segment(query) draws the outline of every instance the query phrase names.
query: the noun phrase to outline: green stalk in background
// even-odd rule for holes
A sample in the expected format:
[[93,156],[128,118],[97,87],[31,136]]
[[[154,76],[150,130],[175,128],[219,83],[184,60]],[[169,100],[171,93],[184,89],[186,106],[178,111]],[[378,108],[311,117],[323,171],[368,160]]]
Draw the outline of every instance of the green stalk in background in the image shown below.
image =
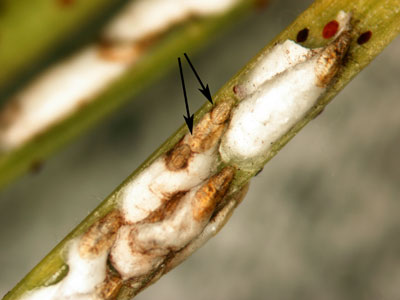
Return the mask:
[[129,100],[139,91],[154,80],[162,76],[168,69],[174,65],[176,57],[186,51],[196,50],[207,44],[218,32],[237,21],[242,16],[254,7],[254,1],[238,1],[236,5],[224,14],[202,18],[190,19],[169,31],[153,46],[131,68],[93,99],[90,104],[79,110],[68,118],[42,133],[20,147],[0,155],[0,188],[27,170],[33,165],[46,159],[49,155],[92,126],[121,105]]
[[0,88],[2,89],[15,80],[20,73],[24,72],[35,64],[37,64],[37,60],[43,59],[43,55],[54,48],[56,44],[74,33],[78,32],[87,27],[89,23],[111,9],[112,10],[118,5],[122,4],[122,0],[113,2],[105,0],[91,1],[61,0],[34,0],[30,1],[16,0],[5,0],[0,2],[0,63],[1,67],[0,72]]
[[[350,1],[318,1],[307,10],[291,25],[273,41],[262,52],[267,51],[276,42],[280,42],[289,39],[295,39],[298,31],[306,27],[310,29],[310,37],[305,44],[310,47],[321,46],[324,42],[320,34],[323,27],[327,22],[334,18],[339,10],[352,11],[354,20],[357,21],[353,33],[353,42],[349,51],[349,60],[342,68],[335,84],[329,87],[328,91],[313,110],[286,135],[276,144],[274,154],[282,148],[302,127],[316,116],[323,108],[349,81],[393,40],[400,30],[400,21],[393,7],[398,7],[399,1],[389,1],[385,3],[378,1],[370,1],[355,4]],[[123,183],[90,215],[69,235],[30,273],[4,299],[17,299],[26,290],[40,285],[47,282],[52,275],[57,273],[62,274],[66,269],[61,256],[61,252],[66,242],[85,231],[95,220],[104,215],[114,207],[117,199],[117,192],[125,184]],[[187,130],[183,127],[165,143],[131,176],[136,176],[151,162],[160,155],[170,149],[183,135]],[[232,79],[219,91],[214,99],[218,100],[227,97],[232,97],[232,88],[241,81],[244,71],[256,63],[256,57],[245,69]],[[262,164],[254,166],[254,170],[242,173],[234,184],[233,188],[240,188],[264,165]],[[369,30],[373,33],[371,40],[366,45],[360,46],[355,42],[360,33]],[[197,114],[197,119],[211,108],[207,104]]]

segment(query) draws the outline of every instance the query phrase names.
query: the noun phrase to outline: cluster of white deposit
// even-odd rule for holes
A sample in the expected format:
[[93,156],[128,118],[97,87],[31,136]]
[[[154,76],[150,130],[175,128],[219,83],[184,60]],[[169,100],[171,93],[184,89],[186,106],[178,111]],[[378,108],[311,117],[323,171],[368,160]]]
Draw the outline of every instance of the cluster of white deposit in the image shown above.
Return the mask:
[[126,71],[156,39],[157,35],[161,35],[174,25],[194,16],[203,16],[221,13],[233,6],[238,0],[222,0],[218,1],[210,0],[136,0],[129,4],[127,8],[114,19],[105,29],[101,38],[101,42],[88,46],[71,57],[57,64],[46,71],[12,99],[7,104],[0,113],[0,150],[8,151],[20,146],[37,135],[43,132],[49,127],[65,119],[78,109],[91,102],[98,94]]
[[[222,226],[239,200],[241,193],[222,202],[228,190],[235,173],[235,167],[220,168],[218,150],[221,138],[227,127],[233,102],[228,100],[220,102],[197,123],[192,134],[187,134],[169,151],[155,161],[118,192],[119,206],[94,223],[82,236],[71,241],[67,247],[65,260],[69,267],[69,271],[66,277],[56,284],[34,290],[25,294],[22,299],[27,300],[112,299],[117,294],[123,283],[129,280],[133,289],[138,290],[142,287],[144,278],[153,274],[163,274],[181,261],[217,232]],[[117,275],[106,269],[107,261],[111,264]]]
[[220,154],[224,161],[238,164],[243,168],[251,168],[254,164],[259,163],[266,157],[269,148],[296,124],[312,108],[335,74],[342,59],[347,50],[350,40],[348,32],[350,24],[350,15],[340,11],[337,17],[340,27],[335,39],[328,47],[313,49],[307,49],[289,40],[277,45],[257,62],[256,67],[247,75],[242,84],[237,87],[237,95],[243,99],[235,110],[228,130],[221,141]]
[[[118,207],[93,224],[82,236],[70,242],[66,250],[65,260],[69,267],[69,273],[56,284],[30,291],[23,296],[22,300],[114,299],[124,283],[128,283],[134,294],[182,261],[218,231],[223,225],[243,194],[238,192],[235,197],[226,197],[229,188],[237,169],[249,166],[249,162],[256,161],[266,153],[271,145],[290,130],[293,125],[309,111],[336,73],[350,42],[348,29],[350,16],[341,12],[338,17],[342,29],[327,47],[310,50],[289,41],[277,45],[267,54],[261,57],[254,68],[244,78],[237,94],[241,101],[237,107],[232,99],[221,99],[196,125],[192,134],[187,134],[169,151],[154,161],[145,169],[117,192]],[[150,5],[140,1],[140,6]],[[106,267],[108,261],[112,268]],[[230,166],[221,167],[229,162]],[[209,2],[202,1],[202,6]],[[176,1],[183,4],[187,1]]]

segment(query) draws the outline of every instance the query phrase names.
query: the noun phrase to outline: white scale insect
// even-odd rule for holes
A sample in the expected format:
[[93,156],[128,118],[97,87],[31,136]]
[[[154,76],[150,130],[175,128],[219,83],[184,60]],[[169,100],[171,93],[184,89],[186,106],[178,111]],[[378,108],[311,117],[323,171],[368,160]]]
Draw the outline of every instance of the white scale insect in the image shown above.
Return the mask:
[[238,88],[238,96],[244,99],[235,110],[228,130],[221,140],[220,153],[223,160],[237,165],[244,169],[249,169],[255,164],[262,162],[268,154],[271,145],[278,140],[303,117],[316,103],[319,97],[323,93],[338,69],[344,55],[347,51],[350,41],[349,29],[351,15],[340,11],[337,18],[340,28],[333,43],[324,48],[310,49],[305,48],[289,40],[277,45],[268,53],[258,61],[256,66]]
[[[237,93],[241,101],[235,108],[233,100],[222,100],[195,125],[193,136],[188,134],[168,152],[157,159],[139,175],[121,189],[118,194],[119,207],[93,224],[85,234],[69,243],[64,261],[69,265],[69,273],[57,284],[27,292],[21,299],[26,300],[67,300],[71,299],[100,300],[112,299],[116,296],[124,282],[129,282],[133,295],[181,262],[210,238],[223,226],[245,193],[246,188],[227,199],[226,195],[237,168],[250,168],[251,164],[262,161],[273,143],[285,135],[316,103],[337,72],[350,44],[350,14],[341,12],[336,16],[341,28],[332,42],[325,47],[316,49],[307,49],[291,41],[287,41],[277,45],[259,59],[253,69],[243,77]],[[119,275],[114,274],[106,267],[107,259]],[[218,169],[220,159],[231,166]]]

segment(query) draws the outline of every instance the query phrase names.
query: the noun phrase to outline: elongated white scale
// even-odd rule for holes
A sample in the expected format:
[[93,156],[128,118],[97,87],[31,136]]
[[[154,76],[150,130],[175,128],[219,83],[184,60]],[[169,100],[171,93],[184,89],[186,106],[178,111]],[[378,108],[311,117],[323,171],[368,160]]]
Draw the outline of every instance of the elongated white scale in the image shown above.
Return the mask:
[[[69,115],[82,106],[89,103],[96,93],[103,88],[127,69],[128,65],[124,62],[104,60],[99,54],[97,48],[93,46],[82,50],[79,54],[52,68],[46,72],[16,96],[12,103],[8,104],[8,112],[13,119],[7,124],[0,126],[0,148],[9,150],[18,146],[31,138],[38,133],[44,130],[51,124],[55,123]],[[5,117],[3,114],[3,123]]]
[[176,199],[177,203],[176,207],[164,216],[162,220],[157,222],[147,222],[122,227],[115,243],[111,251],[110,260],[114,267],[124,279],[144,275],[152,270],[156,269],[163,261],[166,255],[178,251],[184,247],[202,232],[212,214],[217,203],[224,195],[233,177],[234,172],[233,168],[225,168],[219,173],[215,175],[201,185],[194,188],[185,194],[180,196]]
[[[217,211],[213,217],[205,227],[201,233],[195,238],[186,246],[177,252],[175,254],[171,260],[161,266],[157,272],[154,276],[150,283],[151,284],[155,282],[164,274],[168,272],[174,268],[181,263],[198,249],[204,245],[207,241],[218,233],[226,223],[228,221],[234,210],[241,201],[246,194],[248,189],[248,184],[238,192],[231,197],[230,197],[221,210]],[[147,285],[139,282],[133,288],[132,294],[135,295],[143,288]]]
[[[235,109],[231,99],[221,101],[195,125],[193,135],[187,134],[169,151],[157,159],[138,176],[124,186],[117,196],[120,202],[118,207],[96,222],[82,236],[69,243],[65,260],[69,267],[68,275],[55,285],[39,288],[24,295],[22,300],[70,300],[74,299],[91,300],[101,300],[114,299],[123,283],[128,282],[134,294],[151,282],[181,262],[215,234],[225,223],[247,188],[221,203],[227,192],[237,168],[245,168],[262,159],[269,150],[270,144],[282,137],[315,103],[337,72],[341,61],[349,46],[350,40],[349,28],[350,15],[342,12],[337,15],[341,28],[334,41],[323,48],[309,50],[289,41],[275,47],[264,59],[269,60],[281,57],[285,61],[281,63],[262,61],[245,77],[241,103]],[[225,162],[229,162],[237,167],[228,166],[217,172],[218,153]],[[119,274],[113,277],[107,274],[106,259]],[[261,72],[268,66],[276,66],[277,70],[266,75]]]
[[247,183],[242,189],[232,196],[224,206],[213,218],[207,225],[201,233],[197,238],[192,240],[188,245],[176,254],[172,260],[167,263],[166,267],[166,272],[173,269],[198,249],[204,245],[209,239],[213,237],[219,232],[229,219],[237,205],[242,201],[248,190],[249,186]]
[[272,78],[276,75],[300,63],[305,61],[311,57],[312,53],[309,49],[303,47],[290,40],[287,40],[281,44],[278,44],[267,53],[259,57],[255,66],[244,78],[241,84],[236,88],[236,92],[239,98],[242,99],[246,96],[253,93],[264,83]]
[[304,62],[299,64],[281,73],[276,78],[266,81],[258,90],[241,102],[236,110],[234,111],[230,127],[222,140],[220,151],[222,159],[227,162],[233,161],[243,167],[251,168],[255,161],[262,158],[270,147],[276,141],[304,116],[315,103],[318,98],[325,89],[317,85],[317,76],[315,72],[315,67],[319,57],[314,57]]
[[[138,41],[145,35],[151,36],[157,34],[165,28],[182,21],[191,15],[195,15],[199,16],[217,14],[225,11],[237,2],[237,0],[221,0],[217,1],[211,0],[139,0],[128,5],[118,20],[106,29],[105,33],[105,37],[117,41]],[[148,14],[143,14],[144,10]],[[130,30],[134,28],[137,30]]]
[[[259,56],[256,61],[254,67],[249,70],[236,88],[237,95],[241,100],[255,92],[262,84],[270,80],[274,77],[285,71],[290,69],[298,64],[310,59],[320,51],[322,51],[322,48],[310,49],[304,47],[290,40],[287,40],[282,43],[276,45],[269,51]],[[341,11],[340,11],[335,19],[339,24],[339,29],[335,36],[336,38],[345,31],[349,30],[351,14]]]
[[102,38],[104,42],[91,45],[49,69],[45,73],[10,100],[0,113],[0,151],[9,151],[20,146],[37,135],[43,132],[49,127],[65,119],[80,108],[90,103],[97,95],[125,72],[131,65],[135,63],[149,44],[155,34],[160,34],[167,31],[170,27],[193,16],[203,16],[221,13],[232,7],[239,0],[224,0],[220,1],[206,0],[140,0],[134,1],[105,28]]
[[202,182],[210,176],[214,169],[217,158],[216,147],[214,147],[207,152],[194,155],[193,159],[185,169],[178,171],[169,171],[164,162],[162,157],[156,161],[146,170],[141,174],[131,183],[124,187],[120,193],[122,206],[122,210],[125,215],[125,219],[130,223],[134,223],[140,221],[145,218],[162,204],[163,199],[176,191],[182,191],[189,190]]
[[196,222],[191,216],[191,209],[190,202],[197,190],[198,189],[194,189],[183,197],[179,206],[173,216],[160,222],[154,223],[147,223],[136,226],[132,225],[121,228],[121,234],[117,239],[111,252],[111,260],[115,269],[121,274],[122,278],[126,279],[131,277],[144,275],[162,263],[164,257],[172,250],[178,250],[182,248],[192,239],[202,231],[203,223]]
[[[251,169],[255,164],[259,164],[268,156],[268,151],[274,143],[287,133],[316,103],[319,98],[324,92],[328,84],[338,69],[338,65],[347,51],[350,41],[348,33],[350,15],[342,12],[338,16],[338,21],[341,26],[334,41],[328,47],[315,49],[306,49],[291,41],[287,41],[280,45],[275,46],[270,55],[265,55],[265,60],[252,70],[245,80],[243,85],[238,87],[239,97],[245,97],[234,111],[228,130],[223,136],[219,151],[223,161],[233,163],[243,169]],[[265,74],[264,70],[275,65],[278,68]],[[283,63],[277,63],[276,59],[280,59]]]

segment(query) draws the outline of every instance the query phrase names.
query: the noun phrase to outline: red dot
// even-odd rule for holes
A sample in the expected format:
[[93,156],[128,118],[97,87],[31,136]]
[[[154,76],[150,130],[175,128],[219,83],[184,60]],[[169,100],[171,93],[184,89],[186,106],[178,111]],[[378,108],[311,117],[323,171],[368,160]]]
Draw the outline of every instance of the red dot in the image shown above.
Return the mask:
[[368,42],[372,35],[372,32],[371,31],[367,31],[363,33],[358,37],[357,42],[360,45],[365,43]]
[[323,30],[322,34],[325,39],[328,39],[334,36],[337,32],[339,28],[339,23],[335,20],[328,22],[325,26]]

